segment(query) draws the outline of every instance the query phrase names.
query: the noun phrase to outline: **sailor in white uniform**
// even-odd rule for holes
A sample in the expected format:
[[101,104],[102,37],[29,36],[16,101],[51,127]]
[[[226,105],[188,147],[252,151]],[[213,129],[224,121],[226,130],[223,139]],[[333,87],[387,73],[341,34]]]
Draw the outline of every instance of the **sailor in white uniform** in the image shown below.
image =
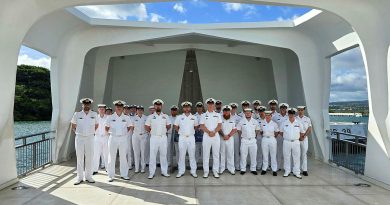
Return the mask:
[[301,155],[301,165],[302,173],[304,176],[308,176],[307,163],[308,140],[308,137],[311,133],[312,125],[311,120],[309,117],[305,116],[305,111],[306,107],[304,106],[297,106],[298,114],[298,116],[296,117],[302,124],[304,128],[305,133],[303,137],[300,139]]
[[[258,134],[256,138],[257,142],[257,148],[258,146],[257,153],[257,170],[261,170],[263,161],[262,150],[262,136],[261,132],[258,132]],[[258,118],[256,119],[259,123],[261,127],[261,123],[265,120],[265,113],[266,107],[264,106],[257,106],[256,111],[257,109],[258,114]]]
[[273,99],[271,100],[269,100],[268,103],[270,109],[272,113],[272,117],[278,114],[277,110],[278,102],[277,100]]
[[[195,155],[196,161],[198,164],[201,160],[202,162],[202,144],[203,132],[200,128],[200,126],[198,126],[195,131],[195,144],[196,142]],[[198,125],[200,125],[201,116],[204,112],[203,103],[201,102],[197,102],[196,105],[196,112],[193,116],[197,117]]]
[[216,112],[222,115],[222,106],[223,102],[220,100],[216,100],[215,105],[215,112]]
[[252,103],[253,108],[251,108],[255,111],[254,112],[252,115],[253,118],[257,120],[258,120],[260,114],[258,108],[260,105],[261,107],[261,101],[259,100],[254,100]]
[[237,115],[241,118],[245,118],[244,111],[246,108],[250,108],[250,102],[246,100],[242,101],[241,103],[242,111]]
[[[145,130],[145,124],[147,117],[144,113],[144,107],[139,105],[136,109],[136,114],[133,118],[134,128],[133,132],[132,141],[134,153],[135,169],[135,173],[137,173],[141,171],[141,173],[145,173],[145,168],[146,164],[145,159],[145,151],[147,139],[148,136]],[[141,166],[141,170],[140,169]]]
[[118,100],[113,102],[115,106],[115,112],[107,119],[106,124],[106,130],[110,135],[108,143],[109,150],[108,169],[107,168],[108,174],[108,181],[111,182],[114,180],[115,173],[115,169],[116,157],[119,149],[120,169],[120,174],[121,178],[125,180],[129,180],[128,173],[129,169],[127,159],[126,157],[128,149],[128,139],[129,131],[133,129],[133,123],[128,115],[123,114],[123,109],[125,102],[121,100]]
[[271,168],[273,172],[273,176],[277,176],[277,160],[276,156],[277,152],[277,145],[276,136],[278,135],[279,129],[277,123],[272,120],[272,111],[265,111],[265,118],[264,120],[262,119],[260,124],[262,136],[262,141],[261,145],[262,147],[263,159],[262,170],[261,175],[265,175],[268,167],[269,165],[269,157],[271,160]]
[[75,112],[72,118],[71,123],[72,129],[76,135],[75,140],[75,144],[77,164],[77,178],[74,185],[78,185],[83,182],[84,178],[87,182],[92,183],[96,182],[92,179],[93,169],[93,157],[94,139],[94,135],[95,131],[98,127],[97,114],[96,112],[91,111],[91,104],[93,100],[89,98],[84,98],[79,101],[82,103],[82,110],[79,112]]
[[[171,126],[167,133],[168,143],[167,148],[168,166],[171,166],[171,163],[175,166],[178,166],[179,156],[179,148],[177,136],[178,138],[178,136],[176,132],[174,134],[175,136],[172,136],[172,134],[174,131],[174,130],[173,126]],[[171,113],[171,114],[169,117],[170,120],[172,125],[173,125],[177,117],[178,113],[178,108],[176,105],[172,105],[170,109]],[[173,150],[175,154],[175,157],[173,158],[174,162],[171,162],[171,156],[173,154]]]
[[209,168],[210,152],[212,149],[213,162],[213,166],[212,168],[214,177],[219,179],[219,166],[220,144],[220,138],[219,133],[222,124],[221,115],[215,112],[215,100],[212,98],[208,98],[205,102],[207,105],[207,110],[201,117],[200,126],[204,133],[203,136],[203,165],[204,173],[203,178],[208,178],[209,172]]
[[244,113],[245,117],[240,121],[237,127],[238,132],[240,133],[241,139],[241,157],[240,166],[241,170],[240,174],[242,175],[246,173],[246,169],[248,153],[249,153],[251,163],[250,164],[250,170],[252,174],[257,175],[256,166],[257,160],[256,162],[257,150],[257,142],[256,140],[257,132],[260,132],[260,127],[258,121],[252,118],[252,109],[247,107],[244,111]]
[[220,153],[220,175],[221,173],[222,175],[226,168],[227,168],[229,172],[233,175],[235,175],[234,156],[234,136],[237,131],[235,119],[231,117],[231,107],[227,105],[222,108],[223,112],[222,119],[222,127],[219,133],[221,137]]
[[112,109],[111,107],[107,107],[106,110],[106,115],[108,116],[112,115],[113,110]]
[[[234,164],[236,171],[240,171],[240,142],[241,140],[239,136],[238,132],[236,132],[233,137],[234,141]],[[231,108],[231,118],[233,118],[235,122],[236,127],[241,120],[241,118],[237,113],[238,104],[233,102],[229,104]]]
[[302,139],[305,133],[304,128],[301,122],[295,118],[296,108],[288,108],[288,120],[283,123],[280,127],[280,132],[284,139],[283,147],[284,163],[284,168],[285,172],[283,176],[288,177],[291,172],[291,154],[293,161],[293,172],[294,176],[300,179],[302,178],[300,174],[300,139]]
[[[279,105],[280,113],[274,113],[272,117],[272,120],[276,122],[280,128],[283,123],[288,120],[287,110],[289,107],[290,106],[286,103],[280,103]],[[277,138],[277,159],[279,171],[282,168],[283,164],[283,145],[284,141],[282,136],[279,134]]]
[[108,164],[108,138],[109,136],[105,129],[105,124],[108,117],[105,113],[106,111],[106,107],[108,107],[104,104],[99,104],[98,107],[98,113],[97,120],[99,125],[96,131],[95,130],[94,149],[93,170],[93,175],[98,173],[99,166],[101,163],[102,168],[107,166]]
[[197,178],[196,169],[197,171],[197,166],[195,158],[195,130],[198,126],[198,122],[196,117],[191,114],[191,109],[192,103],[185,100],[181,105],[183,109],[183,114],[177,116],[174,123],[175,129],[179,135],[178,143],[179,149],[178,173],[176,178],[180,178],[184,175],[186,167],[185,162],[186,153],[188,152],[189,159],[191,170],[191,175],[195,178]]
[[149,170],[149,174],[148,178],[152,180],[155,174],[157,153],[160,152],[160,158],[161,172],[162,176],[169,177],[168,171],[167,154],[167,144],[168,146],[167,137],[167,131],[171,126],[171,121],[168,115],[162,113],[162,107],[164,103],[161,99],[154,99],[153,104],[156,111],[151,115],[149,115],[145,123],[145,127],[150,133],[150,149]]

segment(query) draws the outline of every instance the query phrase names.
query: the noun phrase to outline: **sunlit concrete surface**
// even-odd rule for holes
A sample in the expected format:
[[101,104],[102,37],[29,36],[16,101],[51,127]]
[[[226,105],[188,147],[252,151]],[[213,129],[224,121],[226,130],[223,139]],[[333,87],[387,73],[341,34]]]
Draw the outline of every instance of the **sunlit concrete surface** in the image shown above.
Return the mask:
[[[243,176],[238,174],[233,176],[225,172],[218,180],[211,176],[207,179],[199,178],[195,179],[187,172],[185,176],[179,179],[175,178],[176,172],[169,178],[158,176],[151,180],[147,179],[147,174],[136,174],[131,170],[130,175],[130,181],[125,181],[118,179],[111,183],[107,183],[107,177],[104,171],[100,171],[98,175],[93,176],[97,183],[91,184],[83,183],[77,187],[72,184],[76,175],[74,162],[69,162],[58,165],[54,165],[25,177],[17,184],[0,191],[0,204],[58,204],[92,204],[96,205],[103,204],[212,204],[273,204],[352,204],[356,205],[363,204],[390,204],[390,191],[380,188],[341,170],[318,161],[310,160],[309,165],[309,176],[300,180],[293,177],[283,178],[281,174],[274,178],[271,174],[255,176],[249,173]],[[27,190],[12,190],[11,188],[19,185],[28,186]],[[367,183],[372,187],[356,187],[356,183]],[[197,172],[201,176],[202,170]]]

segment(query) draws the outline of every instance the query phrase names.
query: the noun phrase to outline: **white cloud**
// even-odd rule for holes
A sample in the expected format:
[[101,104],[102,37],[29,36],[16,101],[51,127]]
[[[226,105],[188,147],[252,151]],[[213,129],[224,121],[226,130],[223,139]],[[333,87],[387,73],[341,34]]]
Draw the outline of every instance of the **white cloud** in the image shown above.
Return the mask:
[[281,22],[282,21],[292,21],[298,18],[299,16],[298,15],[294,15],[294,16],[289,18],[285,18],[281,17],[281,16],[276,19],[276,20]]
[[257,14],[257,10],[256,10],[255,6],[246,4],[236,3],[224,3],[223,6],[224,10],[229,13],[233,12],[244,11],[245,11],[245,14],[243,14],[247,17],[251,15]]
[[161,22],[159,21],[166,19],[164,17],[158,14],[154,13],[150,13],[150,21],[153,22]]
[[21,54],[20,56],[19,54],[17,65],[23,65],[21,64],[36,66],[44,67],[50,69],[51,59],[50,57],[44,57],[36,59],[31,58],[29,55],[25,54]]
[[173,9],[180,13],[185,13],[186,11],[186,10],[182,3],[175,3],[173,7]]
[[128,18],[135,18],[140,21],[148,19],[148,15],[146,7],[146,5],[142,3],[138,4],[132,4],[110,5],[101,5],[83,6],[75,7],[85,14],[92,18],[114,19],[118,19],[125,20]]
[[189,22],[186,20],[182,20],[184,21],[178,21],[178,23],[187,24]]

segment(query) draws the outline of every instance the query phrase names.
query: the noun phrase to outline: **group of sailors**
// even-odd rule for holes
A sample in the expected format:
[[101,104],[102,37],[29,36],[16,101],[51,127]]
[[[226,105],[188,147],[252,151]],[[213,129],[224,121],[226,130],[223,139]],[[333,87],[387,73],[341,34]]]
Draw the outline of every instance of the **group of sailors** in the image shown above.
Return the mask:
[[[261,100],[256,100],[251,103],[245,100],[241,102],[242,111],[237,114],[238,106],[237,102],[223,105],[222,101],[209,98],[204,103],[200,102],[195,103],[196,110],[195,115],[191,113],[192,103],[187,101],[181,103],[182,112],[179,116],[178,106],[172,106],[170,116],[162,112],[164,102],[160,99],[153,100],[153,105],[149,107],[149,116],[144,115],[144,106],[128,105],[122,100],[113,101],[114,110],[103,104],[98,104],[98,113],[91,110],[93,100],[89,98],[80,99],[82,110],[74,113],[71,123],[72,129],[75,133],[75,146],[77,158],[77,178],[74,184],[78,185],[84,181],[94,184],[93,175],[98,173],[99,168],[106,169],[109,183],[114,180],[117,154],[119,153],[119,167],[120,177],[124,180],[129,180],[128,172],[134,168],[136,173],[144,173],[147,163],[149,167],[149,179],[153,179],[155,175],[157,164],[161,167],[161,176],[169,177],[168,166],[178,166],[177,179],[185,175],[186,165],[186,155],[188,154],[191,175],[197,179],[197,165],[199,161],[203,161],[203,177],[208,178],[210,171],[209,164],[211,152],[213,177],[218,178],[226,171],[233,175],[238,171],[243,175],[247,172],[247,159],[249,159],[249,171],[256,176],[261,169],[261,175],[265,175],[270,169],[273,176],[277,176],[277,171],[284,169],[283,177],[287,177],[292,173],[296,178],[302,179],[301,173],[308,177],[307,166],[308,137],[311,132],[311,119],[305,115],[305,106],[289,107],[288,103],[279,103],[276,99],[268,102],[269,109],[261,104]],[[175,158],[171,158],[174,149]]]

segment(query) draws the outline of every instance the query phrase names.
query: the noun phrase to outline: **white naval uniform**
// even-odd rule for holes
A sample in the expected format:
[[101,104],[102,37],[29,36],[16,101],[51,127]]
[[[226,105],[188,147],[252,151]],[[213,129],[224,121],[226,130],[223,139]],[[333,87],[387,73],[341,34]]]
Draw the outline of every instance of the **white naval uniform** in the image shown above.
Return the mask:
[[168,146],[167,137],[167,126],[172,124],[171,123],[169,116],[163,113],[157,114],[156,112],[151,115],[149,115],[144,125],[150,126],[151,129],[150,134],[151,135],[150,140],[150,147],[149,170],[149,175],[154,176],[156,168],[156,163],[157,153],[160,152],[160,157],[161,173],[167,175],[168,166],[167,161],[167,144]]
[[[304,136],[304,140],[302,141],[300,141],[301,153],[301,167],[302,171],[307,171],[307,160],[308,142],[308,137],[306,136]],[[296,119],[298,119],[302,124],[304,128],[304,132],[306,133],[307,129],[310,127],[312,127],[311,119],[309,117],[305,116],[301,117],[297,116]]]
[[[234,139],[234,165],[237,171],[238,170],[240,169],[240,147],[241,137],[240,137],[238,132],[236,132],[233,137]],[[241,121],[242,117],[241,117],[237,114],[233,114],[235,115],[231,115],[231,119],[232,118],[235,120],[236,128],[238,124]]]
[[[279,169],[283,167],[283,161],[284,157],[283,152],[283,142],[284,144],[283,136],[281,136],[280,133],[277,137],[277,159],[278,167]],[[276,122],[278,125],[279,129],[280,129],[283,123],[288,120],[288,116],[287,112],[283,117],[280,113],[274,113],[272,116],[272,120]]]
[[[174,142],[174,139],[172,139],[173,126],[171,126],[169,130],[168,128],[167,135],[167,143],[168,141],[167,148],[167,154],[168,166],[171,166],[171,163],[175,166],[179,165],[178,164],[179,158],[179,151],[178,142]],[[172,125],[174,124],[177,117],[178,116],[172,117],[174,116],[169,116],[170,121]],[[174,161],[175,162],[171,162],[171,157],[173,150],[172,152],[172,147],[175,152],[175,157],[172,157],[172,158]]]
[[271,158],[271,167],[272,171],[276,172],[278,168],[277,165],[277,157],[276,159],[277,151],[277,141],[275,137],[275,132],[279,132],[279,129],[277,123],[276,123],[272,120],[271,119],[269,123],[264,119],[265,120],[261,120],[260,129],[261,127],[262,135],[262,144],[261,142],[263,159],[262,170],[266,171],[269,165],[269,158]]
[[198,126],[198,122],[196,117],[190,113],[189,114],[188,116],[183,113],[184,114],[177,116],[174,125],[179,127],[179,133],[178,131],[179,137],[178,144],[179,150],[178,173],[180,174],[184,174],[186,166],[185,165],[185,161],[186,153],[188,152],[191,170],[191,174],[196,174],[197,164],[195,158],[195,127]]
[[[235,171],[234,158],[234,141],[235,136],[233,134],[228,140],[224,140],[224,136],[221,136],[220,155],[220,173],[224,172],[225,171],[225,167],[227,167],[228,171],[232,173],[236,172]],[[234,118],[230,117],[230,118],[226,120],[226,119],[222,118],[222,126],[221,130],[224,135],[228,135],[231,131],[237,129],[236,127],[236,123]]]
[[[132,158],[134,151],[133,153],[133,149],[132,140],[133,132],[131,129],[128,134],[128,144],[127,157],[128,165],[129,169],[132,169],[134,161],[133,156]],[[128,115],[132,122],[133,122],[134,118],[134,115]]]
[[[212,150],[213,162],[213,168],[212,166],[213,173],[218,173],[219,169],[219,165],[220,143],[220,139],[219,134],[217,131],[214,137],[210,137],[206,132],[204,132],[203,137],[203,165],[204,173],[205,175],[209,173],[210,150]],[[216,111],[210,112],[206,111],[201,117],[201,119],[200,124],[205,126],[209,131],[215,131],[219,123],[222,123],[221,116],[220,114],[215,112]]]
[[120,176],[126,178],[128,177],[128,170],[129,172],[128,162],[126,157],[128,149],[128,137],[129,133],[127,129],[134,125],[133,124],[129,116],[122,114],[118,115],[115,111],[106,121],[106,127],[109,127],[109,131],[110,135],[108,143],[109,150],[108,169],[108,178],[114,178],[115,174],[115,167],[117,151],[119,150],[120,168]]
[[[263,160],[262,147],[262,136],[260,132],[259,132],[256,138],[257,142],[257,168],[259,171],[262,167]],[[263,119],[262,120],[260,116],[259,115],[256,119],[258,122],[261,128],[261,124],[265,119],[265,118]]]
[[[195,144],[195,158],[197,163],[199,163],[199,161],[202,161],[202,142],[195,142],[196,146]],[[201,116],[202,115],[204,114],[202,113],[203,114],[196,113],[193,115],[197,117],[198,126],[200,124]],[[200,126],[197,129],[200,131],[201,131]]]
[[96,172],[98,171],[100,163],[100,159],[101,161],[101,165],[107,168],[108,162],[108,138],[109,138],[108,134],[105,129],[106,120],[108,119],[108,115],[104,115],[102,118],[98,113],[97,120],[99,125],[95,132],[94,152],[93,167],[93,171]]
[[256,171],[256,166],[257,160],[256,162],[257,150],[256,131],[260,130],[259,122],[252,118],[251,117],[249,121],[247,118],[243,118],[240,122],[237,127],[237,130],[241,131],[241,148],[240,146],[241,154],[241,158],[240,165],[241,171],[246,171],[248,152],[250,157],[251,162],[250,167],[250,171]]
[[293,172],[296,176],[300,174],[300,143],[299,139],[300,137],[300,133],[304,134],[304,130],[303,125],[299,121],[294,118],[294,122],[291,123],[290,120],[285,121],[281,126],[280,128],[280,132],[283,132],[284,143],[283,146],[284,164],[284,168],[286,173],[290,173],[291,171],[291,155],[292,153],[293,165]]
[[95,126],[98,125],[97,116],[97,112],[89,111],[87,115],[83,110],[79,112],[75,112],[72,118],[71,123],[76,125],[76,129],[75,134],[76,134],[75,141],[75,145],[77,160],[77,181],[83,181],[85,177],[85,179],[89,181],[93,181],[92,177],[93,169],[93,155]]
[[145,169],[146,164],[145,159],[145,150],[148,136],[145,130],[145,124],[147,117],[148,116],[143,115],[140,117],[139,115],[135,115],[133,119],[134,127],[132,138],[133,149],[134,153],[135,170],[137,173],[140,169],[141,166],[142,173]]

